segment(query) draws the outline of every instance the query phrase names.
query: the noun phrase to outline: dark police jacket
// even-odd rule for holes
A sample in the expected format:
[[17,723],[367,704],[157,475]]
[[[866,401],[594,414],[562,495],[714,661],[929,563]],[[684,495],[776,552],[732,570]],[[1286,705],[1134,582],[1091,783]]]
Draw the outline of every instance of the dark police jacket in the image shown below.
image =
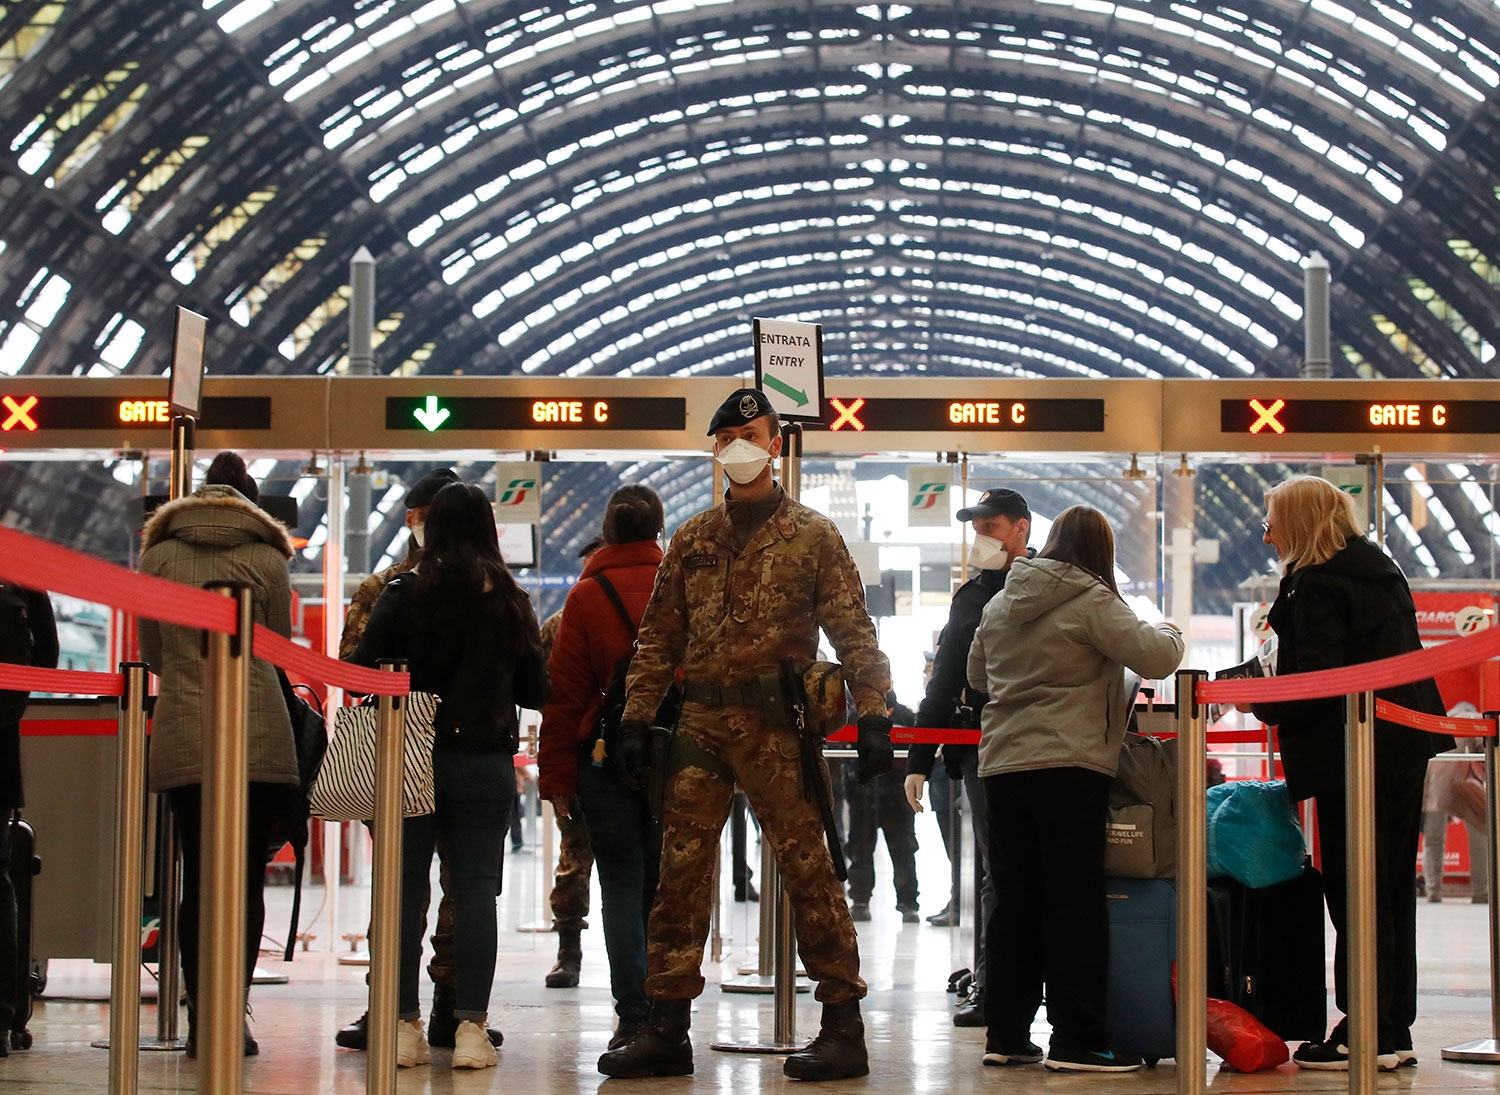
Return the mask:
[[[1348,666],[1421,649],[1414,603],[1406,580],[1395,563],[1366,537],[1352,539],[1326,563],[1297,568],[1283,578],[1268,621],[1278,637],[1277,676]],[[1289,792],[1295,801],[1344,785],[1344,698],[1255,704],[1253,713],[1265,723],[1276,725]],[[1387,776],[1399,769],[1424,767],[1430,757],[1453,747],[1453,739],[1376,721],[1376,769]],[[1434,680],[1428,679],[1376,692],[1378,697],[1427,714],[1443,715],[1446,710]]]

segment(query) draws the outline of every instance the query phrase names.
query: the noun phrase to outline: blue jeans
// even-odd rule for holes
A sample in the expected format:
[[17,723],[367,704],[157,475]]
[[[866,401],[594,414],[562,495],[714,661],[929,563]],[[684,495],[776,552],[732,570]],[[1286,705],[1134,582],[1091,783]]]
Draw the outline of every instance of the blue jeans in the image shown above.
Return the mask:
[[399,1008],[403,1020],[420,1018],[420,965],[430,892],[429,880],[432,858],[440,835],[450,852],[448,893],[454,904],[453,963],[455,971],[455,1018],[479,1022],[486,1018],[495,967],[497,943],[496,908],[505,837],[515,793],[513,756],[497,751],[438,749],[433,754],[436,813],[403,821],[401,948]]
[[600,885],[604,935],[617,1014],[622,1020],[640,1021],[646,1018],[648,1002],[645,990],[646,966],[646,929],[657,888],[661,841],[660,827],[651,821],[644,793],[631,790],[621,783],[611,764],[596,767],[586,757],[580,763],[577,790],[595,857],[595,867]]

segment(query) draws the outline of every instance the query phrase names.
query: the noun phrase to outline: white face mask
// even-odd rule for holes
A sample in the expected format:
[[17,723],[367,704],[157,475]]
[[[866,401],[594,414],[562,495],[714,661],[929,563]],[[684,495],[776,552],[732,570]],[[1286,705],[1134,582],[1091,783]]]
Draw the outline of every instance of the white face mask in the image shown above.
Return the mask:
[[1000,570],[1005,568],[1009,561],[1009,552],[1001,541],[988,535],[976,534],[968,556],[968,564],[970,568],[980,570]]
[[410,526],[410,533],[413,541],[418,548],[424,547],[425,539],[425,523],[417,523]]
[[739,485],[748,485],[758,478],[771,458],[768,451],[745,439],[736,439],[718,451],[716,458],[732,481]]

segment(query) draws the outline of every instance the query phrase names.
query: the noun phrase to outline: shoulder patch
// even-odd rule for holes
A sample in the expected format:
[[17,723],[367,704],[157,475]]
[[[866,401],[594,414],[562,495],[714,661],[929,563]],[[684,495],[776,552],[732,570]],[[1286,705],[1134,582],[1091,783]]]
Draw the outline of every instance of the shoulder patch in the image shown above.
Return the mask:
[[798,526],[796,520],[789,515],[781,517],[779,527],[782,537],[786,539],[792,539],[796,534],[798,530]]
[[685,569],[690,569],[716,566],[720,558],[715,554],[693,554],[684,556],[682,564]]

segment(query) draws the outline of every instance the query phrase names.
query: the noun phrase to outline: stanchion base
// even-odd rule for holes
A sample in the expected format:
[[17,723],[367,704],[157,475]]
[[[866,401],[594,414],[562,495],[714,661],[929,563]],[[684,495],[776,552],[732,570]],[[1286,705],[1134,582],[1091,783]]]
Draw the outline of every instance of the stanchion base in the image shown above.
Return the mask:
[[282,973],[270,973],[257,966],[253,971],[251,985],[261,985],[284,984],[289,983],[289,975]]
[[[758,964],[749,964],[738,967],[737,974],[742,977],[749,976],[756,976],[760,975],[760,968]],[[796,976],[804,979],[807,975],[806,970],[799,965],[796,971]]]
[[356,951],[340,955],[338,959],[338,964],[345,966],[370,966],[370,954],[368,950]]
[[521,925],[516,930],[523,933],[533,933],[538,934],[551,933],[555,932],[555,925],[550,921],[534,922]]
[[[761,975],[757,973],[747,976],[721,982],[721,991],[742,994],[772,994],[775,990],[775,977],[770,975]],[[795,982],[795,993],[806,993],[812,990],[812,982],[800,979]]]
[[[182,1051],[186,1049],[186,1039],[171,1042],[153,1041],[142,1041],[137,1048],[142,1052],[155,1051],[167,1052]],[[110,1045],[108,1038],[93,1041],[89,1044],[94,1048],[109,1049]]]
[[710,1048],[716,1051],[734,1053],[776,1055],[788,1055],[799,1052],[807,1048],[810,1043],[798,1043],[792,1044],[776,1043],[741,1044],[716,1042],[710,1044]]
[[1441,1049],[1441,1059],[1469,1063],[1500,1064],[1500,1043],[1493,1039],[1480,1039]]

